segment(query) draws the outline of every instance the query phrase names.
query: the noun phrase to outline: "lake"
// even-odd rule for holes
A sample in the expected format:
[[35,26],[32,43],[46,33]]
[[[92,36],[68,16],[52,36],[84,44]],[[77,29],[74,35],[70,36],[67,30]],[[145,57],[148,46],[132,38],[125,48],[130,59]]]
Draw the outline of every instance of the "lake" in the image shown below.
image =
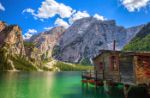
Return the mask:
[[[104,92],[103,87],[100,87],[100,88],[96,90],[93,86],[89,86],[87,90],[86,86],[83,86],[81,82],[81,72],[1,72],[0,75],[0,98],[124,98],[123,95],[122,90],[116,87],[111,89],[111,94],[109,95]],[[144,96],[143,95],[139,96],[139,95],[134,98],[144,98]]]

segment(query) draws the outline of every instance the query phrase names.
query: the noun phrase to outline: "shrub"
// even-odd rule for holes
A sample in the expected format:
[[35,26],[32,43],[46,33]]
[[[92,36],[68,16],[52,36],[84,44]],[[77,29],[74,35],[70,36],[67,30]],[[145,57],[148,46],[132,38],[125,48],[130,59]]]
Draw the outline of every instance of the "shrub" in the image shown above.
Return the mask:
[[60,54],[60,48],[57,44],[56,47],[55,45],[52,51],[52,56],[54,56]]
[[24,46],[27,47],[35,47],[35,43],[31,42],[25,42],[24,40]]
[[93,69],[93,66],[86,66],[78,64],[71,64],[58,61],[54,66],[57,67],[62,71],[83,71]]
[[90,58],[83,58],[80,63],[82,65],[91,65],[91,63],[89,59]]
[[18,70],[29,71],[36,71],[37,69],[33,64],[24,58],[21,58],[18,56],[14,57],[12,59],[16,69]]

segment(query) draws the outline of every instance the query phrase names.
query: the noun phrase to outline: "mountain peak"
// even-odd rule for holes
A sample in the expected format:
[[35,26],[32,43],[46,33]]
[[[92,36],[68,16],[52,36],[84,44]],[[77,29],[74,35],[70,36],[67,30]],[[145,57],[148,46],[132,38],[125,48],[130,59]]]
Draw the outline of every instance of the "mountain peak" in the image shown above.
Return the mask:
[[65,31],[65,28],[62,26],[57,26],[59,27],[55,27],[45,32],[42,33],[46,34],[53,33],[57,33],[57,30],[59,32],[63,31],[61,32]]
[[61,26],[57,27],[55,27],[48,31],[43,32],[37,35],[35,35],[30,38],[30,42],[36,43],[35,44],[35,48],[36,46],[38,50],[40,55],[41,55],[42,59],[46,59],[51,57],[53,48],[57,43],[57,42],[63,34],[65,32],[65,28]]
[[[59,41],[59,44],[56,49],[56,51],[54,47],[54,50],[56,54],[54,54],[54,58],[58,59],[59,60],[70,62],[79,62],[86,58],[90,59],[91,58],[95,55],[99,53],[99,50],[104,49],[108,50],[112,50],[113,46],[113,41],[116,40],[116,49],[120,50],[121,48],[122,50],[123,46],[127,43],[135,36],[139,29],[141,29],[142,28],[135,27],[135,29],[130,31],[130,32],[122,26],[118,26],[115,21],[116,20],[107,20],[101,21],[103,20],[97,20],[96,18],[92,17],[88,17],[86,18],[80,19],[74,22],[65,32],[62,36]],[[131,37],[130,34],[127,33],[131,33]]]
[[0,22],[0,33],[7,25],[5,22],[1,21]]

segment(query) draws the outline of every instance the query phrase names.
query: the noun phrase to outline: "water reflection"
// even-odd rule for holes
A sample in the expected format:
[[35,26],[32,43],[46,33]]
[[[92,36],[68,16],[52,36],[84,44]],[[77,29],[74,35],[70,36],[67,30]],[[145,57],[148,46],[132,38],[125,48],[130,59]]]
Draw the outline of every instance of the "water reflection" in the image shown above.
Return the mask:
[[14,98],[44,98],[45,96],[49,96],[52,89],[53,79],[54,73],[36,73],[38,72],[28,73],[12,72],[8,72],[6,73],[1,73],[0,78],[0,98],[11,98],[9,97]]
[[125,98],[123,96],[123,92],[122,91],[117,89],[118,88],[112,88],[113,90],[114,91],[110,90],[113,91],[109,94],[105,92],[103,87],[99,87],[97,88],[93,87],[89,87],[85,86],[82,85],[82,92],[83,98]]
[[[88,86],[88,89],[86,85],[82,85],[81,80],[81,76],[80,78],[81,73],[79,72],[62,72],[58,73],[44,72],[6,72],[4,73],[0,73],[0,98],[124,98],[122,90],[117,88],[111,88],[111,94],[109,95],[105,93],[103,87],[100,87],[96,89],[92,86]],[[140,97],[138,96],[135,97],[131,96],[131,98],[147,98],[143,95],[140,95]]]

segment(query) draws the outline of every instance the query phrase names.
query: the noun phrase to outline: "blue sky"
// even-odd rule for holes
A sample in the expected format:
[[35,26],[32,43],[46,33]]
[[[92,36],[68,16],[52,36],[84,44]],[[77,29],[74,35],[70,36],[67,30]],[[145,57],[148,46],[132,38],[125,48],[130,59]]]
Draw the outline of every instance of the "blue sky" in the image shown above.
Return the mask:
[[52,27],[61,25],[67,28],[68,27],[76,20],[85,17],[93,16],[99,19],[104,20],[108,19],[106,20],[112,19],[116,20],[117,24],[122,26],[129,27],[138,25],[150,22],[150,10],[149,6],[150,0],[0,0],[0,20],[4,21],[9,24],[18,24],[22,29],[24,35],[25,33],[27,37],[29,37],[34,34],[38,32],[41,32],[51,28]]

